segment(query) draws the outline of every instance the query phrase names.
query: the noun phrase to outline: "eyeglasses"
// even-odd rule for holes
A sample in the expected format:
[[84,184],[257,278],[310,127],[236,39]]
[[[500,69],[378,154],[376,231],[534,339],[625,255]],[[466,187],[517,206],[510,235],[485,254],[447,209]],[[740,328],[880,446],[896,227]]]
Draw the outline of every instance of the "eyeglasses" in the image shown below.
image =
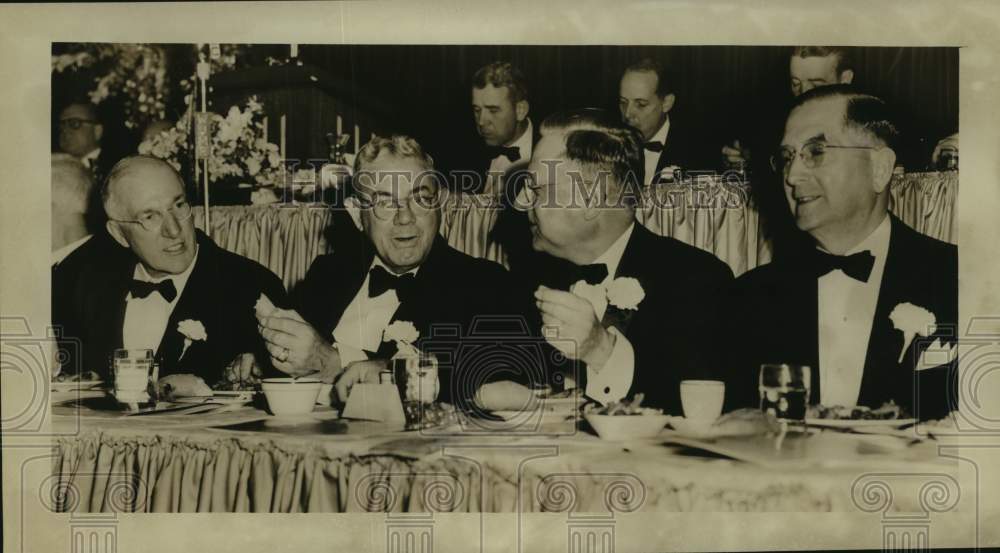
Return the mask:
[[[138,224],[145,230],[149,232],[156,232],[161,229],[165,219],[165,214],[160,211],[150,211],[143,213],[140,217],[135,220],[127,220],[111,219],[117,222],[124,223]],[[185,200],[181,200],[169,208],[168,212],[172,214],[178,223],[185,221],[192,216],[192,206]]]
[[798,152],[791,148],[781,148],[776,154],[771,156],[770,161],[771,168],[777,173],[783,173],[789,169],[796,156],[800,158],[806,167],[811,169],[816,168],[822,165],[824,161],[824,156],[827,149],[843,149],[878,150],[882,147],[855,146],[833,145],[822,142],[815,141],[804,144]]
[[361,209],[370,209],[375,217],[381,220],[389,220],[395,217],[396,213],[403,208],[404,202],[415,215],[420,216],[439,207],[439,195],[436,187],[425,187],[411,193],[404,201],[386,195],[382,195],[373,200],[360,196]]
[[59,121],[60,128],[68,128],[72,130],[77,130],[81,128],[84,124],[96,124],[98,121],[93,120],[78,118],[67,118]]

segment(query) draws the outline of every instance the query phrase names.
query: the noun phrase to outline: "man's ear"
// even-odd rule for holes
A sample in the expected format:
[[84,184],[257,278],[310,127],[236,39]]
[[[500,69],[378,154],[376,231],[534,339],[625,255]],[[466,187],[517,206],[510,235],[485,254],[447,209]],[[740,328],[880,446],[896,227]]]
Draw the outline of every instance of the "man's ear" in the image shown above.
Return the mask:
[[884,147],[872,152],[872,185],[875,192],[880,194],[886,190],[892,178],[896,159],[896,153],[890,148]]
[[672,93],[666,95],[663,99],[662,108],[662,113],[668,113],[672,108],[674,104],[675,100],[675,95]]
[[103,134],[103,125],[99,124],[95,124],[94,128],[94,132],[95,138],[98,143],[100,142]]
[[106,223],[106,228],[108,232],[122,247],[129,248],[129,244],[124,235],[118,223],[112,220],[108,220]]
[[515,112],[516,120],[519,122],[523,121],[528,115],[530,106],[528,100],[522,100],[515,103]]
[[852,84],[854,76],[854,70],[848,69],[841,72],[839,78],[839,84]]

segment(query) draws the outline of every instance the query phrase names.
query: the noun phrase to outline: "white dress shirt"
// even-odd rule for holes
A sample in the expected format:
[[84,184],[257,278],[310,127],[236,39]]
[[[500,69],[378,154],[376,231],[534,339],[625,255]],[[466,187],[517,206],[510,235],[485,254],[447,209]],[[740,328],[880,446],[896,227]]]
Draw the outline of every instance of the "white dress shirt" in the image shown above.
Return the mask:
[[[587,366],[587,384],[585,392],[587,396],[604,404],[621,399],[626,396],[634,378],[634,350],[625,336],[614,327],[610,327],[608,331],[615,335],[615,344],[612,352],[603,367],[595,367]],[[579,281],[571,286],[569,291],[588,300],[593,307],[598,321],[603,319],[608,305],[606,294],[607,288],[614,279],[623,254],[634,228],[634,222],[622,234],[606,251],[592,263],[607,265],[608,274],[604,281],[596,285],[590,285],[583,281]]]
[[887,215],[882,223],[864,240],[844,254],[849,255],[867,250],[871,252],[875,259],[868,281],[861,282],[836,269],[818,279],[818,330],[820,393],[820,402],[825,405],[853,406],[857,404],[871,331],[890,240],[891,228],[890,219]]
[[[507,155],[502,154],[492,159],[490,165],[484,194],[500,194],[498,178],[515,164]],[[526,128],[522,134],[510,144],[505,145],[505,147],[513,147],[519,150],[520,157],[517,163],[522,163],[530,160],[532,154],[533,130],[532,123],[529,117]]]
[[52,252],[52,265],[54,266],[60,263],[70,254],[89,240],[93,236],[89,234]]
[[141,262],[137,263],[132,277],[137,280],[157,283],[168,279],[173,281],[177,293],[173,301],[169,302],[158,292],[154,292],[143,298],[134,298],[129,292],[126,297],[126,307],[123,328],[123,347],[127,349],[150,349],[156,352],[167,329],[167,325],[172,312],[180,298],[197,260],[198,254],[197,250],[188,269],[181,273],[160,278],[154,278],[148,274]]
[[[370,267],[369,272],[355,296],[345,310],[332,334],[335,345],[340,355],[341,365],[345,366],[356,361],[368,359],[370,354],[378,350],[382,341],[384,331],[401,303],[396,292],[393,288],[376,297],[369,297]],[[376,255],[371,267],[380,266],[391,274],[395,274]],[[418,268],[404,273],[416,275]]]
[[[653,180],[658,162],[662,152],[656,152],[643,148],[645,163],[645,168],[644,185],[649,185]],[[648,142],[657,142],[665,146],[670,125],[669,117],[667,117],[660,128]]]
[[80,162],[88,169],[93,169],[93,165],[98,158],[101,152],[101,148],[97,148],[81,157]]

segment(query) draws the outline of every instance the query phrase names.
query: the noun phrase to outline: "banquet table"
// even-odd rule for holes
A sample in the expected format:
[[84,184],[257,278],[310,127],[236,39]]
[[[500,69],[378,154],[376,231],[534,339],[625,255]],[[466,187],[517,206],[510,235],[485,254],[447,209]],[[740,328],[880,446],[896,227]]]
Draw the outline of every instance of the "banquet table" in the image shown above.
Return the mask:
[[[726,177],[704,175],[688,183],[657,185],[648,190],[636,215],[638,221],[657,234],[672,237],[712,253],[728,264],[737,276],[771,260],[771,248],[756,208],[751,200],[748,183],[735,183]],[[255,206],[222,206],[210,208],[211,236],[220,246],[259,262],[280,277],[289,289],[303,278],[313,258],[333,250],[327,235],[333,226],[334,213],[322,204],[276,204]],[[956,243],[955,215],[958,187],[958,171],[895,174],[890,189],[890,209],[904,222],[920,232],[950,243]],[[446,194],[443,203],[441,233],[451,246],[470,255],[505,263],[504,249],[490,240],[489,233],[499,214],[499,202],[488,195]],[[205,229],[204,207],[195,209],[195,223],[200,228]]]
[[872,475],[912,476],[914,483],[894,486],[888,511],[926,512],[926,477],[948,488],[957,467],[939,456],[933,439],[910,445],[901,438],[864,436],[825,431],[803,436],[815,451],[806,459],[776,457],[772,460],[735,460],[671,442],[671,430],[664,430],[656,439],[631,442],[604,441],[572,422],[543,420],[528,432],[479,432],[475,426],[454,427],[448,431],[405,432],[374,422],[338,420],[336,411],[324,407],[300,419],[277,418],[250,406],[209,414],[129,416],[82,410],[56,405],[53,411],[53,430],[75,430],[54,441],[57,512],[496,512],[619,513],[638,511],[681,511],[856,512],[869,504],[884,482]]

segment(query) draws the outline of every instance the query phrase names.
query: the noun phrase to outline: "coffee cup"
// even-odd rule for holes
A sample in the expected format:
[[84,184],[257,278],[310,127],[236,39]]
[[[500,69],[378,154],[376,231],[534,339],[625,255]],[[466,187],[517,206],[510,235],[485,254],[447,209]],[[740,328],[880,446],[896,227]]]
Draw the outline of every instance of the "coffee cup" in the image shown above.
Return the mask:
[[722,381],[704,380],[683,380],[680,385],[681,402],[685,418],[695,424],[703,424],[708,425],[714,422],[722,413],[724,398],[725,386]]

